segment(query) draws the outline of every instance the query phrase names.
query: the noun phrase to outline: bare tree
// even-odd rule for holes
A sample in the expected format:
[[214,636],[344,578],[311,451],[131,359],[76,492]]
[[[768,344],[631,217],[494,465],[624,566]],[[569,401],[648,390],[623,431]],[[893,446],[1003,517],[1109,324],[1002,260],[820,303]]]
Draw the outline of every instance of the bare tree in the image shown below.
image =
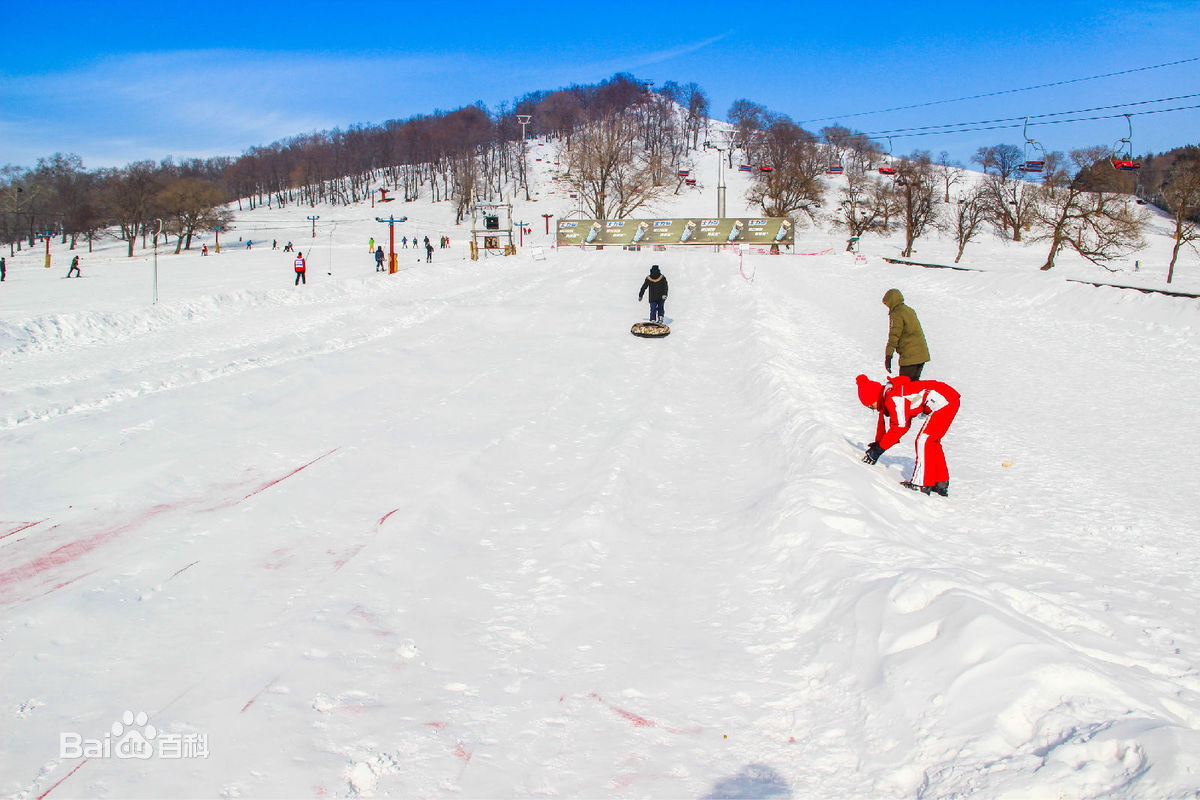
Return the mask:
[[914,243],[936,219],[938,200],[937,191],[937,178],[929,154],[925,152],[915,152],[907,158],[901,161],[897,171],[895,183],[904,219],[905,231],[905,247],[901,255],[906,258],[912,255]]
[[959,263],[967,245],[979,234],[985,219],[984,201],[981,188],[978,184],[967,192],[960,194],[956,202],[949,204],[948,223],[942,228],[954,237],[957,245],[957,251],[954,263]]
[[979,164],[985,174],[994,174],[999,178],[999,182],[1003,184],[1016,175],[1019,167],[1024,163],[1022,150],[1015,145],[1007,144],[1003,144],[979,148],[971,160]]
[[1142,245],[1141,232],[1148,215],[1132,204],[1129,195],[1096,184],[1092,167],[1107,160],[1108,148],[1100,146],[1071,152],[1071,159],[1077,170],[1071,181],[1051,197],[1047,195],[1034,213],[1045,230],[1036,239],[1050,241],[1050,250],[1041,270],[1049,270],[1055,266],[1056,255],[1067,247],[1091,262],[1101,265]]
[[120,228],[121,238],[128,243],[127,256],[132,258],[135,240],[139,231],[147,219],[151,202],[159,187],[156,179],[154,162],[143,161],[131,164],[113,174],[109,183],[109,207]]
[[1034,221],[1039,199],[1043,193],[1037,192],[1032,184],[1019,180],[1005,181],[998,175],[987,175],[982,182],[982,202],[987,219],[994,225],[1002,236],[1016,242],[1022,241],[1023,234],[1029,231]]
[[174,224],[172,226],[178,237],[175,253],[180,253],[182,249],[190,249],[191,241],[196,230],[211,228],[216,220],[215,216],[217,208],[224,200],[220,187],[203,180],[186,178],[174,181],[158,192],[155,199],[158,205]]
[[764,162],[772,167],[769,172],[759,172],[752,187],[747,193],[747,199],[761,207],[765,215],[772,217],[786,217],[799,210],[805,211],[811,218],[822,200],[825,186],[819,177],[825,173],[826,165],[814,136],[784,116],[772,120],[761,136],[761,152]]
[[734,125],[737,133],[737,139],[749,159],[753,160],[756,150],[759,134],[768,124],[768,113],[765,107],[745,99],[737,99],[731,106],[727,115],[730,123]]
[[1196,218],[1200,213],[1200,149],[1191,148],[1176,160],[1162,187],[1161,194],[1174,221],[1173,238],[1174,244],[1166,283],[1171,283],[1180,248],[1186,244],[1195,249],[1200,236]]
[[644,147],[637,147],[637,126],[631,114],[618,113],[580,127],[573,136],[568,156],[569,171],[565,178],[566,185],[577,193],[594,219],[617,219],[626,217],[636,209],[658,197],[664,188],[654,186],[652,166],[647,161]]
[[877,196],[875,189],[879,183],[878,179],[868,173],[850,170],[846,174],[846,182],[841,191],[842,199],[833,217],[834,223],[847,229],[851,239],[847,244],[847,251],[853,250],[853,238],[859,238],[869,231],[881,228],[881,208],[873,201]]
[[935,167],[943,188],[943,202],[950,203],[950,193],[951,188],[963,180],[961,164],[951,161],[948,151],[943,150],[939,154]]

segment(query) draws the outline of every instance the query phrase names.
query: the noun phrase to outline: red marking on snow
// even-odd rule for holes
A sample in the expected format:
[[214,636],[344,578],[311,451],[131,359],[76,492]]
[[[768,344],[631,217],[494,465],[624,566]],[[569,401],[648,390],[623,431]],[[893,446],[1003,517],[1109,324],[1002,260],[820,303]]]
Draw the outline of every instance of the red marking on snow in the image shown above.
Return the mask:
[[[600,703],[630,722],[636,727],[655,727],[677,735],[686,731],[674,728],[644,717],[611,704],[595,692],[588,694]],[[700,732],[700,727],[685,732],[696,733]]]
[[424,725],[430,727],[440,730],[445,729],[447,725],[443,722],[438,722],[428,722]]
[[21,521],[7,522],[0,522],[0,525],[13,525],[17,526],[8,530],[0,535],[0,539],[2,539],[47,521],[48,518],[43,520],[20,522]]
[[365,545],[361,544],[343,553],[342,557],[335,559],[334,564],[335,572],[341,569],[361,551]]
[[315,785],[311,787],[314,794],[314,797],[321,798],[325,797],[328,794],[326,788],[322,785]]
[[307,463],[300,466],[280,477],[263,484],[243,497],[238,503],[248,499],[295,475],[315,463],[336,452],[339,448],[334,448],[329,451]]
[[0,573],[0,593],[10,590],[18,583],[36,578],[44,573],[69,564],[75,561],[117,537],[143,524],[154,517],[176,507],[175,504],[160,504],[152,507],[131,521],[59,547],[31,561]]
[[464,749],[462,740],[458,740],[456,749],[453,752],[454,755],[462,759],[465,763],[469,763],[472,757],[473,753]]
[[244,705],[239,713],[243,713],[254,704],[255,701],[281,677],[281,674],[276,676],[257,693]]
[[275,570],[284,566],[290,559],[295,546],[276,549],[270,555],[277,557],[273,560],[267,560],[260,565],[262,568]]
[[44,792],[37,796],[37,800],[42,800],[46,797],[56,788],[72,776],[85,764],[91,759],[89,758],[84,758],[79,764],[60,780],[51,786]]
[[80,575],[58,584],[44,592],[43,592],[41,596],[45,596],[81,579],[89,576],[99,571],[100,570],[93,570],[91,571]]
[[381,517],[378,522],[378,525],[382,525],[388,518],[400,510],[400,508],[396,508],[388,512]]

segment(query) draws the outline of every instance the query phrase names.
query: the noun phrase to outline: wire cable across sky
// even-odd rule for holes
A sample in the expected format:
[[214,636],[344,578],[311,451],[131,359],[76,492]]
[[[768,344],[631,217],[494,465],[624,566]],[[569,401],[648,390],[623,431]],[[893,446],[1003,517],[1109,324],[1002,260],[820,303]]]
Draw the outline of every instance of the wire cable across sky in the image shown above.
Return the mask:
[[1096,75],[1057,81],[1025,87],[1000,90],[950,99],[937,100],[882,109],[808,119],[800,121],[800,125],[815,122],[846,119],[884,113],[921,108],[1023,92],[1096,80],[1175,66],[1200,61],[1200,55],[1190,58],[1159,64],[1133,68]]

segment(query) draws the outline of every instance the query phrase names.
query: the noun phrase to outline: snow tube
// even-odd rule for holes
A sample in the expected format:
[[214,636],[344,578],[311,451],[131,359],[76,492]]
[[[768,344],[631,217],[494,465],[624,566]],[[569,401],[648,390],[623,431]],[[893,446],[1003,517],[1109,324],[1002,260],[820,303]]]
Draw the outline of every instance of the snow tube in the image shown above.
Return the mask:
[[636,336],[647,338],[659,338],[667,336],[670,332],[670,328],[664,324],[656,322],[639,322],[632,325],[631,332]]

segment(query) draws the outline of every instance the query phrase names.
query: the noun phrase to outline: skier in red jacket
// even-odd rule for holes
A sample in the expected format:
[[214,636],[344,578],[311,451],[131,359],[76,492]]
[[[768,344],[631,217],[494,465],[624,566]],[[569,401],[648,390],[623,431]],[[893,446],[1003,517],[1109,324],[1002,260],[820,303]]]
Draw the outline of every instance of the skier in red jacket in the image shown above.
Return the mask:
[[304,258],[302,252],[297,252],[297,255],[294,261],[294,268],[296,275],[295,285],[306,284],[306,263]]
[[886,387],[860,374],[857,379],[859,399],[865,406],[877,410],[879,415],[875,440],[868,448],[863,462],[874,465],[881,454],[899,442],[919,415],[925,417],[919,424],[915,444],[916,457],[912,477],[901,484],[914,490],[948,496],[949,474],[941,442],[960,407],[960,394],[944,382],[925,380],[912,380],[905,376],[890,377]]

